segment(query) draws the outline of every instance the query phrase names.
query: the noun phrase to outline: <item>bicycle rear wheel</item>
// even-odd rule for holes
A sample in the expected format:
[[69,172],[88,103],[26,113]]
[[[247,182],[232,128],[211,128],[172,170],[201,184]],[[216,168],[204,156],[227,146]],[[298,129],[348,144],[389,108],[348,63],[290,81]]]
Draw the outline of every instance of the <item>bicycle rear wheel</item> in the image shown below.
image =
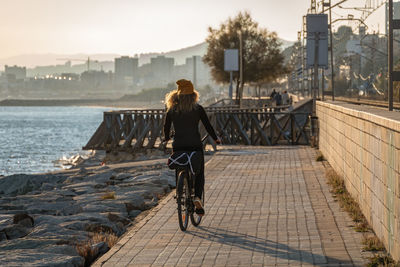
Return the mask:
[[[201,222],[203,216],[200,216],[194,212],[193,211],[190,215],[190,219],[193,225],[197,227]],[[203,188],[202,200],[201,198],[202,205],[204,208],[204,204],[205,196],[204,190]]]
[[190,195],[188,191],[188,186],[186,177],[187,173],[185,171],[181,171],[178,175],[177,197],[178,215],[179,225],[181,230],[184,231],[187,229],[189,217],[188,204],[188,200],[190,197]]

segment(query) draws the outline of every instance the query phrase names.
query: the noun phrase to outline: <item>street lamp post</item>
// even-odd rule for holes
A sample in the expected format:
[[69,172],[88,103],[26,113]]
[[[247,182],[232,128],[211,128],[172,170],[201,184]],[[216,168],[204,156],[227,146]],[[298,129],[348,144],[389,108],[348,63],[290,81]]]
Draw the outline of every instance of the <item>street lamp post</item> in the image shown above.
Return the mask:
[[302,50],[303,48],[301,46],[301,31],[298,31],[298,37],[297,54],[297,66],[296,72],[297,76],[297,83],[298,93],[302,92],[302,82],[301,80],[303,76],[303,74],[302,72],[300,77],[299,72],[299,68],[303,69],[302,68]]
[[388,15],[389,13],[388,22],[388,35],[389,33],[388,40],[388,91],[388,107],[389,111],[393,111],[393,0],[389,0],[388,9]]
[[318,32],[315,33],[315,41],[314,60],[314,77],[313,92],[312,97],[313,95],[313,116],[316,116],[316,105],[317,93],[319,90],[319,82],[318,78],[319,70],[318,72],[319,62],[319,49],[320,33]]
[[239,35],[239,53],[240,57],[239,57],[240,75],[240,82],[239,99],[239,106],[242,107],[243,103],[242,104],[244,82],[243,79],[243,43],[242,45],[243,40],[242,36],[242,32],[240,30]]
[[332,23],[332,11],[331,0],[329,0],[329,18],[330,22],[329,23],[330,41],[330,49],[331,67],[331,77],[332,95],[332,100],[333,102],[335,97],[334,82],[334,71],[333,46],[333,42]]

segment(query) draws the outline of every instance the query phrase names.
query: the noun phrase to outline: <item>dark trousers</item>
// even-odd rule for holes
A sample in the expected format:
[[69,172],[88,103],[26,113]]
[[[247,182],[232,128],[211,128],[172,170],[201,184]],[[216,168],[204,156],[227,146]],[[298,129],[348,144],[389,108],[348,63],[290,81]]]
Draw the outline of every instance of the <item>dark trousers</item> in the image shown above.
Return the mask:
[[[196,164],[198,168],[194,170],[195,174],[195,183],[194,187],[195,191],[195,197],[199,197],[201,200],[204,188],[205,181],[204,172],[204,155],[203,151],[197,151],[195,152],[200,154],[200,157],[197,158],[200,160],[199,164]],[[176,183],[177,181],[178,175],[178,171],[176,171]]]
[[197,151],[202,154],[201,155],[200,160],[201,158],[201,164],[199,164],[200,170],[197,171],[195,175],[195,196],[200,198],[201,200],[204,188],[205,181],[204,170],[204,155],[203,151]]

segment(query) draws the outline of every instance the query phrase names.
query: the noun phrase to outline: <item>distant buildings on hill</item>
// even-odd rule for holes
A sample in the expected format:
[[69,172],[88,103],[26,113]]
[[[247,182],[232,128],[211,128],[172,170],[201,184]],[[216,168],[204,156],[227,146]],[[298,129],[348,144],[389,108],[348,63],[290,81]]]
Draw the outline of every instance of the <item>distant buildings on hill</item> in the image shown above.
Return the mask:
[[196,87],[200,87],[213,84],[208,65],[204,64],[200,56],[193,56],[186,59],[185,64],[179,65],[175,65],[175,59],[163,55],[151,58],[150,62],[139,67],[139,61],[137,57],[122,56],[114,59],[112,69],[110,62],[90,62],[90,68],[79,65],[79,73],[73,73],[77,71],[70,61],[62,65],[39,67],[27,71],[26,67],[12,66],[5,66],[5,71],[0,77],[0,89],[7,89],[9,93],[14,89],[18,89],[19,91],[28,90],[32,92],[49,91],[53,93],[58,91],[95,92],[99,91],[125,94],[128,93],[135,93],[143,89],[150,88],[165,88],[168,84],[173,83],[177,80],[183,78],[192,80]]

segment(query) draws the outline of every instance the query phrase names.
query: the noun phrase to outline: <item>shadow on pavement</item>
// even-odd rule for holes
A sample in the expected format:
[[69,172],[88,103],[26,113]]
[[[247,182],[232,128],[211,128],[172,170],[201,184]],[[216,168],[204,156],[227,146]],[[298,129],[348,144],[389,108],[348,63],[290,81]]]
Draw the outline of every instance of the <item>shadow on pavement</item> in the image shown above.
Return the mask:
[[200,238],[220,243],[226,245],[230,245],[238,248],[256,252],[266,254],[268,254],[273,257],[277,257],[289,260],[293,260],[316,265],[337,264],[341,266],[354,266],[352,261],[334,258],[323,255],[313,253],[309,251],[301,250],[290,247],[290,246],[266,239],[259,238],[251,235],[239,233],[228,230],[211,227],[206,227],[200,226],[197,227],[198,231],[187,231],[187,233]]

